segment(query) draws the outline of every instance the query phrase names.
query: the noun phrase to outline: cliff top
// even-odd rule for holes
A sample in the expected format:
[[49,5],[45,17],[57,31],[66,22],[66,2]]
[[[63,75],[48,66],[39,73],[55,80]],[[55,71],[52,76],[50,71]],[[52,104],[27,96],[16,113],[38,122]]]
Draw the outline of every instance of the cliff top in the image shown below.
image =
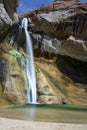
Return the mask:
[[64,10],[68,10],[69,8],[83,10],[83,11],[87,11],[87,3],[83,3],[78,0],[53,0],[55,1],[49,4],[45,5],[44,5],[41,7],[37,9],[30,12],[28,12],[19,16],[20,18],[27,17],[27,18],[31,17],[36,14],[45,13],[49,13],[51,11]]

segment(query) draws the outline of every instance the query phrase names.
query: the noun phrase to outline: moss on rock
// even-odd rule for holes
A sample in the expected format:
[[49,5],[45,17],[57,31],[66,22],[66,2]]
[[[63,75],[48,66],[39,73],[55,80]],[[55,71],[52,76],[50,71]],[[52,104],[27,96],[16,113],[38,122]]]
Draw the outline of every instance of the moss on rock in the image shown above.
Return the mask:
[[12,104],[23,104],[27,103],[27,97],[26,90],[27,92],[26,83],[26,76],[25,61],[25,55],[22,49],[21,49],[19,53],[16,49],[12,48],[14,47],[9,46],[8,41],[4,41],[0,46],[0,59],[2,59],[6,61],[8,65],[8,71],[6,79],[4,86],[4,90],[3,93],[1,93],[2,83],[0,86],[0,91],[1,95],[3,95],[4,98],[0,98],[0,100],[4,101],[5,99],[6,101],[6,103],[9,104],[9,103]]

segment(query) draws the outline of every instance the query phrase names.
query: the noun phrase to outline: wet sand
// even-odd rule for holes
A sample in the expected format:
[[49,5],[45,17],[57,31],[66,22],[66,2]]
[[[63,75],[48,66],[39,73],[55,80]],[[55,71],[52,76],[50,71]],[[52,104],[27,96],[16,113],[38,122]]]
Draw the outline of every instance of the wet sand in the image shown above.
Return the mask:
[[87,124],[70,124],[58,123],[46,122],[42,122],[28,121],[20,120],[12,119],[4,118],[0,117],[0,130],[87,130]]

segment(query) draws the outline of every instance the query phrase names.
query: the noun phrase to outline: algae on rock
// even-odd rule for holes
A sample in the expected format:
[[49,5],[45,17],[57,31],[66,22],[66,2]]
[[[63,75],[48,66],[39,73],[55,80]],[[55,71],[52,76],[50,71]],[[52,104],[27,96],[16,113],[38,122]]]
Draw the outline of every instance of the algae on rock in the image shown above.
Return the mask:
[[[10,47],[7,41],[4,41],[0,46],[0,51],[1,55],[0,56],[1,58],[0,59],[1,59],[7,62],[8,68],[7,76],[5,81],[4,84],[3,92],[1,92],[2,90],[0,91],[4,98],[7,102],[7,105],[10,101],[10,103],[15,104],[23,104],[27,103],[26,86],[26,79],[25,64],[25,59],[23,50],[20,51],[20,53],[16,51],[13,47]],[[0,88],[1,90],[2,85],[1,83]]]

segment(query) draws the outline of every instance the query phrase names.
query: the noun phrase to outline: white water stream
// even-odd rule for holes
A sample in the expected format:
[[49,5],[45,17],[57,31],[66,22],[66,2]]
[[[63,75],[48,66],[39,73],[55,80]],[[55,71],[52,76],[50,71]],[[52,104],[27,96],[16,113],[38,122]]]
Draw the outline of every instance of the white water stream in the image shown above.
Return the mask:
[[27,56],[26,59],[26,66],[27,80],[27,91],[28,99],[28,103],[37,103],[37,93],[36,84],[36,80],[35,69],[34,64],[33,51],[31,38],[27,29],[28,27],[28,22],[27,18],[24,18],[22,21],[22,27],[24,28],[26,36],[26,52]]

